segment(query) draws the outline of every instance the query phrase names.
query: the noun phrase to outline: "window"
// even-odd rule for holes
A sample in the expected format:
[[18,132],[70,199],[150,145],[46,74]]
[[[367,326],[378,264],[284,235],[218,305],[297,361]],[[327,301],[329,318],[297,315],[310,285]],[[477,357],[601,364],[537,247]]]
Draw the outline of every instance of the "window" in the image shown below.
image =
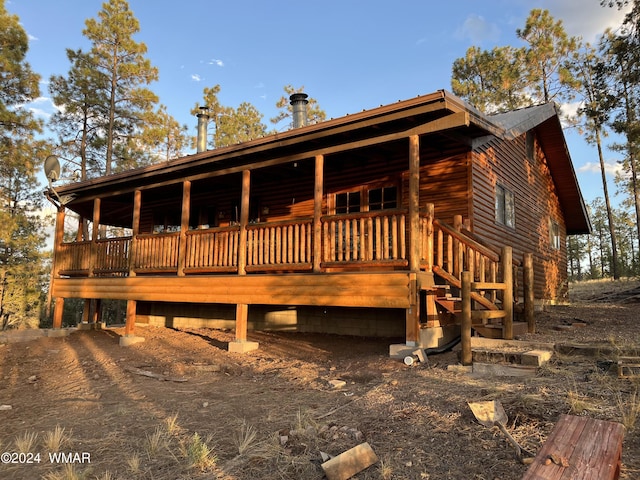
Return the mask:
[[387,186],[368,190],[368,203],[370,211],[389,209],[393,209],[397,208],[397,186]]
[[496,218],[497,223],[511,228],[515,228],[515,206],[514,195],[512,192],[500,185],[496,185],[496,196],[495,200]]
[[355,213],[360,212],[361,196],[359,191],[354,191],[352,192],[347,192],[335,194],[335,213],[338,214]]
[[526,133],[525,141],[526,155],[528,160],[533,162],[535,159],[535,134],[531,130]]
[[552,249],[559,250],[560,248],[560,228],[558,223],[554,219],[550,218],[549,222],[549,226],[550,244]]

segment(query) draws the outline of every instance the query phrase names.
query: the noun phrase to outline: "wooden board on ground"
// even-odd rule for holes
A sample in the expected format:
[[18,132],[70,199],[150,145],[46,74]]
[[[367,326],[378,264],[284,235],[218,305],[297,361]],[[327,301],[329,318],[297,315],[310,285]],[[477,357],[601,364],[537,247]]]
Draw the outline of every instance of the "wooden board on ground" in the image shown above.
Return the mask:
[[561,414],[560,419],[524,476],[521,480],[618,480],[620,472],[624,426],[619,423]]

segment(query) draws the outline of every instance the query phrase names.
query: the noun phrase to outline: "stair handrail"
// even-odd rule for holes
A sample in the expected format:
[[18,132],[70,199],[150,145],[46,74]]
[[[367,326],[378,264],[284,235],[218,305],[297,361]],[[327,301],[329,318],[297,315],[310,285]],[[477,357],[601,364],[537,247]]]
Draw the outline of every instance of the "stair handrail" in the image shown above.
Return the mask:
[[470,237],[461,231],[457,230],[453,227],[445,222],[435,218],[432,223],[440,228],[440,229],[459,241],[490,259],[491,261],[498,262],[500,261],[500,253],[494,249],[486,245],[485,245]]

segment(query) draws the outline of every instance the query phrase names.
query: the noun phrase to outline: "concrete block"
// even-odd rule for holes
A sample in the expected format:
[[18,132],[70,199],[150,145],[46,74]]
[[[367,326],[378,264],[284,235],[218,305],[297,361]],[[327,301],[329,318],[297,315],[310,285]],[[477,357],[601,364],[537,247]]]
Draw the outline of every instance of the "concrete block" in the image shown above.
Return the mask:
[[539,349],[554,350],[554,344],[552,343],[523,341],[519,340],[513,340],[493,339],[481,337],[471,337],[471,348],[478,348],[494,349],[498,350],[504,348],[514,348],[523,349],[520,351]]
[[95,328],[95,324],[91,323],[79,323],[76,328],[80,331],[90,330],[94,330]]
[[44,330],[44,336],[49,337],[65,337],[70,335],[71,331],[72,330],[66,329],[46,329],[48,330]]
[[447,365],[447,371],[453,372],[456,373],[460,373],[469,374],[473,372],[473,367],[470,365],[466,366],[458,364]]
[[229,342],[228,351],[232,353],[241,353],[243,354],[255,350],[259,349],[259,343],[250,341],[233,341]]
[[404,344],[393,344],[389,346],[389,354],[390,358],[398,359],[402,359],[408,356],[412,355],[413,351],[415,351],[417,347]]
[[144,342],[145,338],[144,337],[140,337],[133,335],[126,335],[122,337],[120,337],[119,342],[120,346],[125,347],[127,347],[135,344]]
[[552,356],[552,352],[547,350],[533,350],[522,353],[521,358],[521,365],[534,366],[538,367],[545,364],[550,360]]
[[504,365],[496,364],[474,363],[473,366],[473,374],[483,376],[498,376],[521,377],[528,377],[535,376],[537,372],[537,367],[518,365]]

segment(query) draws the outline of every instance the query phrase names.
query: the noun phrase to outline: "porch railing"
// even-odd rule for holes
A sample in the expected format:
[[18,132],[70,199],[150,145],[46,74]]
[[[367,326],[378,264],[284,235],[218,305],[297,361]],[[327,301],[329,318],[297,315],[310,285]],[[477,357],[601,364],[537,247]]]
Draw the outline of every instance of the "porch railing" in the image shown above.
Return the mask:
[[404,266],[408,265],[407,254],[406,229],[406,211],[400,210],[386,210],[322,217],[323,231],[323,265],[358,264],[395,265]]
[[312,256],[313,248],[313,220],[309,218],[295,220],[261,224],[252,224],[247,227],[247,271],[272,270],[284,269],[303,270],[311,269],[313,260]]
[[102,239],[96,241],[96,260],[94,270],[95,275],[101,275],[120,276],[128,274],[130,262],[131,237],[118,237],[120,238]]
[[56,264],[58,272],[62,275],[74,276],[79,275],[88,275],[91,265],[91,244],[90,240],[70,243],[63,243],[56,248]]
[[202,230],[193,230],[186,233],[186,248],[185,271],[187,273],[226,272],[233,272],[237,271],[238,265],[239,233],[240,229],[238,226],[225,227]]
[[133,258],[133,267],[135,271],[152,273],[171,272],[177,271],[178,261],[179,231],[170,233],[146,234],[136,236],[136,243],[135,252]]

